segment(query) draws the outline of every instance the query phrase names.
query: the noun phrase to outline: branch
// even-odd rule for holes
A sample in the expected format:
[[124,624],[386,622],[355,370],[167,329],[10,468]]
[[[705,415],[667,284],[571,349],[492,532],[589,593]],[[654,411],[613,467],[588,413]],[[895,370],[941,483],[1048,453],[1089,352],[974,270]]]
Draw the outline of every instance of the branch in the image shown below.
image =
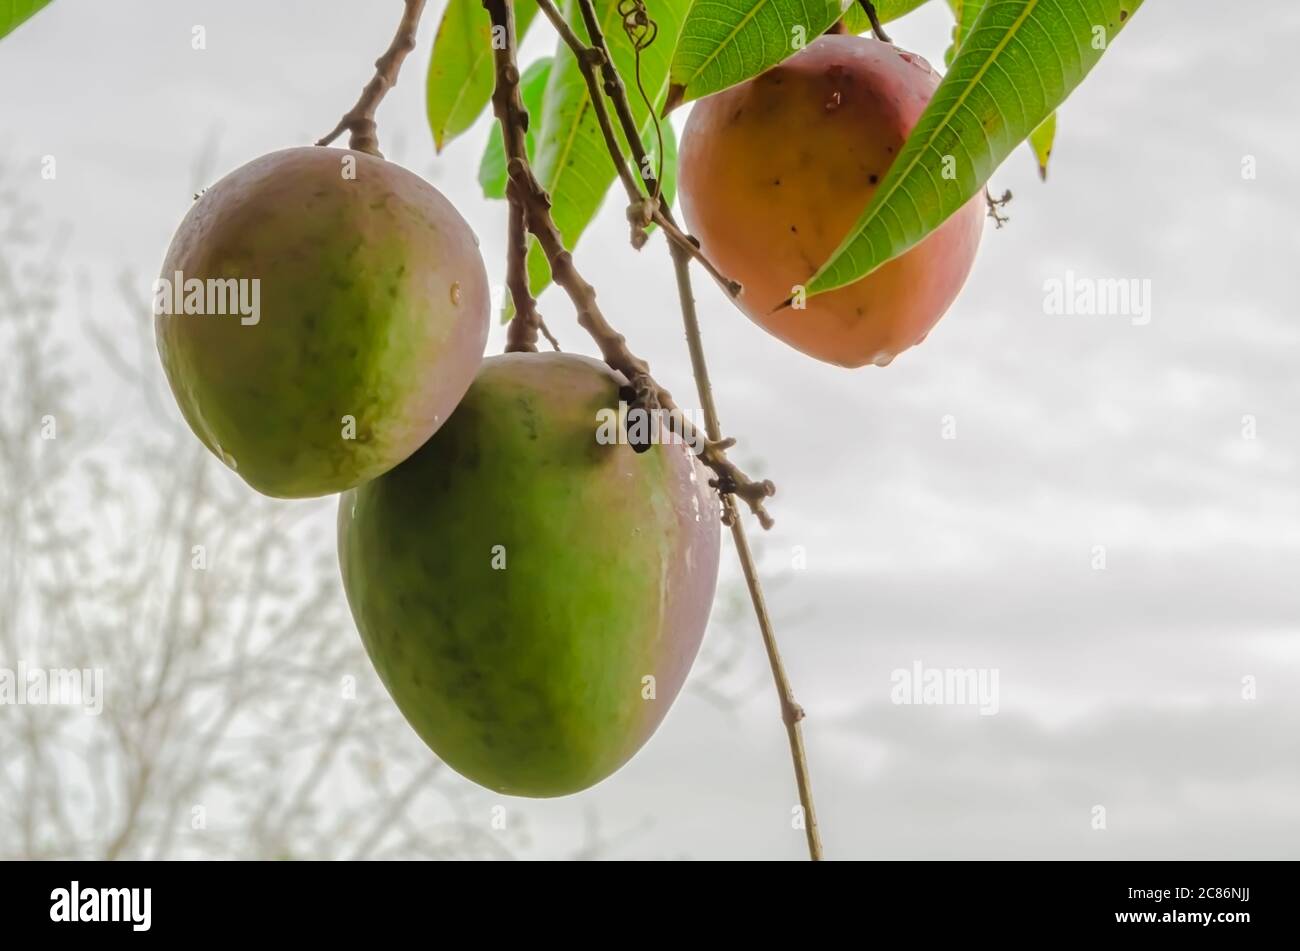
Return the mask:
[[520,75],[516,60],[513,4],[508,0],[482,0],[495,26],[504,27],[505,43],[494,51],[496,82],[492,98],[493,108],[502,129],[509,181],[524,206],[524,221],[545,252],[555,283],[567,293],[575,307],[579,324],[592,336],[606,364],[622,373],[644,404],[667,411],[673,431],[690,446],[701,446],[699,460],[714,471],[715,478],[709,482],[726,498],[731,495],[743,498],[765,527],[773,523],[762,502],[776,491],[770,480],[755,482],[725,456],[730,440],[706,440],[679,410],[670,393],[652,378],[648,364],[632,352],[623,336],[610,325],[597,303],[595,289],[578,271],[550,212],[551,200],[535,176],[527,157],[525,133],[528,121],[519,88]]
[[506,352],[536,352],[538,332],[543,334],[556,352],[560,349],[558,342],[548,329],[536,307],[536,299],[532,296],[527,269],[527,232],[525,204],[514,183],[507,182],[508,214],[507,283],[515,308],[515,314],[508,325]]
[[[737,516],[732,495],[723,491],[724,521],[730,526],[777,690],[790,748],[800,802],[804,812],[805,832],[810,859],[821,860],[822,851],[801,727],[805,714],[796,700],[782,660],[755,563],[742,520]],[[679,244],[673,243],[668,246],[672,255],[680,302],[697,390],[704,410],[709,447],[729,448],[735,440],[724,439],[708,372],[689,270],[690,258]],[[609,55],[609,49],[590,0],[579,0],[584,22],[594,45],[603,52],[602,67],[605,92],[612,101],[637,165],[648,171],[649,167],[622,80]],[[634,41],[633,32],[645,28],[648,18],[642,5],[636,2],[625,17],[624,27]],[[647,174],[646,185],[652,194],[658,194],[658,184]],[[664,208],[663,215],[671,223],[671,210]],[[760,515],[760,520],[766,529],[771,523]],[[623,161],[620,153],[615,161]]]
[[392,43],[375,63],[376,73],[363,89],[361,96],[351,110],[345,114],[333,130],[314,144],[318,146],[327,146],[345,131],[350,131],[349,148],[383,158],[378,146],[375,114],[378,106],[389,89],[396,85],[399,72],[406,55],[415,48],[418,25],[427,0],[405,0],[405,9]]
[[860,6],[866,14],[870,22],[873,34],[878,41],[892,44],[892,40],[885,32],[875,9],[874,4],[871,0],[859,0]]

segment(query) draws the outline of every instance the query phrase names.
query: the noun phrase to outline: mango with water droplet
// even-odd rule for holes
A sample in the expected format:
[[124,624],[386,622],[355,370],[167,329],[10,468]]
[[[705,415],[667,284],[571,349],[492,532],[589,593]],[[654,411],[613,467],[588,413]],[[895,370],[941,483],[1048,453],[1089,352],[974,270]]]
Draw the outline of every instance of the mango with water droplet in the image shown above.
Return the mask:
[[390,470],[424,444],[454,409],[481,363],[489,325],[489,285],[473,232],[449,201],[419,176],[377,157],[348,150],[308,147],[270,153],[242,166],[206,190],[185,216],[168,250],[154,297],[156,341],[167,377],[184,417],[197,436],[255,489],[275,497],[311,497],[342,491]]
[[[752,321],[805,354],[838,366],[886,365],[900,352],[920,342],[953,303],[970,272],[981,235],[985,210],[982,196],[975,197],[917,245],[855,283],[781,308],[832,255],[869,203],[938,86],[940,77],[922,58],[873,39],[850,35],[824,35],[773,69],[694,104],[681,142],[679,191],[687,226],[722,273],[744,285],[738,304]],[[928,156],[936,181],[945,173],[941,154]]]

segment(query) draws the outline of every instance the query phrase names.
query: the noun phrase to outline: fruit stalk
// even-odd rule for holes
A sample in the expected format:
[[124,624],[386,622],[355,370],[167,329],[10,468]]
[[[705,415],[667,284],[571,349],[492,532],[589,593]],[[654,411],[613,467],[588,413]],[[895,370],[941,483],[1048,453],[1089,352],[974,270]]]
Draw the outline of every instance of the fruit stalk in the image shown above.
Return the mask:
[[426,0],[405,0],[405,9],[395,36],[388,48],[375,63],[376,72],[364,88],[358,101],[340,120],[334,129],[315,143],[319,146],[327,146],[346,130],[350,133],[349,148],[383,158],[379,150],[375,117],[378,106],[389,89],[395,86],[401,66],[406,56],[415,48],[418,25],[426,4]]
[[871,0],[859,0],[859,4],[869,20],[873,34],[877,40],[887,43],[892,43],[892,40],[885,31],[875,9],[874,4]]
[[[821,860],[822,852],[801,725],[805,715],[801,706],[797,703],[781,655],[746,532],[730,495],[723,491],[724,521],[731,529],[742,570],[753,605],[780,702],[783,723],[786,728],[804,820],[808,850],[811,860]],[[584,55],[584,46],[569,27],[559,31],[573,50],[583,72],[598,116],[605,114],[605,107],[596,91],[595,69],[600,68],[604,91],[612,103],[649,195],[658,194],[658,185],[652,175],[621,76],[615,68],[591,0],[578,0],[591,43],[602,54],[598,57]],[[690,256],[680,242],[669,242],[696,386],[705,416],[706,434],[711,444],[725,444],[706,362],[689,270]],[[617,167],[625,168],[624,158],[612,134],[604,137]],[[667,234],[680,233],[670,209],[665,206],[659,213],[672,230],[665,226]],[[551,18],[551,0],[538,0],[540,8]],[[688,236],[689,247],[696,247]]]

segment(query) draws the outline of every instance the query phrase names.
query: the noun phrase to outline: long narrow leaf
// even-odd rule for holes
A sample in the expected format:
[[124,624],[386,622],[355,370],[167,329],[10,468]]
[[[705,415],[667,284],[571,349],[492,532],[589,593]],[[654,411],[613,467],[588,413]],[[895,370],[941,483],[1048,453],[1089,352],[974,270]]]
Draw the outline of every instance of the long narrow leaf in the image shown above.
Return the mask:
[[1053,149],[1057,126],[1057,115],[1054,111],[1043,123],[1038,126],[1030,136],[1028,142],[1037,162],[1040,178],[1046,180],[1049,160]]
[[[953,42],[945,54],[945,63],[950,66],[958,49],[973,26],[983,8],[985,0],[947,0],[956,18],[953,34]],[[1033,153],[1039,170],[1040,178],[1046,179],[1047,169],[1055,138],[1057,124],[1055,111],[1030,134],[1027,144]]]
[[801,49],[840,19],[849,0],[696,0],[686,17],[673,57],[671,69],[671,89],[666,107],[668,111],[682,103],[714,93],[750,78],[778,64]]
[[[426,90],[426,109],[437,152],[472,125],[489,103],[495,79],[492,55],[490,19],[480,0],[449,0],[436,33],[427,75]],[[533,0],[520,0],[516,5],[516,30],[521,40],[539,10]]]
[[50,2],[50,0],[0,0],[0,38],[11,32],[18,26]]
[[1003,159],[1041,124],[1089,73],[1143,0],[986,0],[984,9],[922,117],[864,211],[842,243],[808,283],[811,295],[853,283],[919,242],[976,194]]

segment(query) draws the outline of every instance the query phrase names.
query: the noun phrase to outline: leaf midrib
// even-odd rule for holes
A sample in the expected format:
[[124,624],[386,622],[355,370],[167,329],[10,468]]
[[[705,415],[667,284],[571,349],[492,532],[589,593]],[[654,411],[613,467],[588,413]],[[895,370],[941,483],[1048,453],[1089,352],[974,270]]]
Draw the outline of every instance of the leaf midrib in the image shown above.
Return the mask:
[[691,83],[698,79],[704,71],[721,53],[723,49],[727,47],[741,29],[758,14],[758,12],[773,0],[760,0],[723,40],[715,46],[714,50],[700,65],[686,81],[681,83],[684,88],[689,89]]
[[[945,128],[991,66],[997,56],[1017,34],[1025,21],[1036,8],[1040,0],[1028,0],[1025,9],[994,48],[972,79],[961,92],[941,121],[935,124],[926,141],[916,149],[915,157],[894,179],[894,183],[887,192],[874,196],[872,215],[862,222],[861,226],[850,234],[832,257],[836,258],[859,236],[866,232],[868,227],[879,215],[879,210],[897,190],[931,147],[940,130]],[[827,271],[824,267],[810,278],[810,284],[816,281]]]
[[[461,83],[444,120],[442,129],[438,130],[440,140],[445,135],[448,127],[455,117],[468,88],[473,85],[472,78],[485,55],[485,45],[490,49],[490,44],[475,43],[475,52],[464,82]],[[474,29],[471,21],[471,33]]]

